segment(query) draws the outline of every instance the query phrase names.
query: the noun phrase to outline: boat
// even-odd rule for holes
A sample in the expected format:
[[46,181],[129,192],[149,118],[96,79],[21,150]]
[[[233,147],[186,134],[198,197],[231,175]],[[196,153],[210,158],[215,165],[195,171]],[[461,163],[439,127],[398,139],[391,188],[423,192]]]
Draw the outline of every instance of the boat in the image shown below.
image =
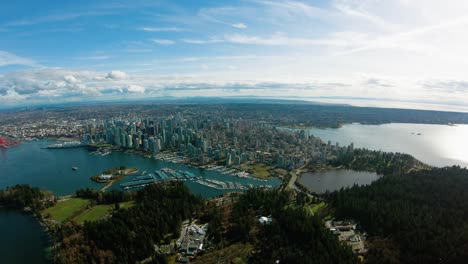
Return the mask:
[[75,166],[73,167],[72,168],[73,171],[77,171],[78,169],[79,168]]
[[83,147],[87,145],[79,141],[68,141],[63,143],[52,144],[46,147],[48,149],[57,149],[74,148]]

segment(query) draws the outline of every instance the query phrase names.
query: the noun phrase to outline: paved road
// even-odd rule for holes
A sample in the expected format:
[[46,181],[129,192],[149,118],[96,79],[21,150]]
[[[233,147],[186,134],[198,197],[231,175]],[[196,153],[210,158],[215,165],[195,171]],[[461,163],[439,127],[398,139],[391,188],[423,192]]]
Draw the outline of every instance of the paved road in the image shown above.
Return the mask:
[[300,168],[291,172],[291,177],[289,181],[288,186],[290,189],[298,191],[298,192],[302,192],[302,190],[298,188],[295,184],[295,183],[297,179],[297,173],[301,173],[300,172],[302,168]]

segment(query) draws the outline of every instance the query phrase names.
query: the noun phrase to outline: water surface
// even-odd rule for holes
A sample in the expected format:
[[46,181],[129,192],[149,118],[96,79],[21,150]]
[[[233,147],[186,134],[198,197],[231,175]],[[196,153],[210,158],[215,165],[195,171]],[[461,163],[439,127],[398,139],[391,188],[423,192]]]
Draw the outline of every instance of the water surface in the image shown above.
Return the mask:
[[349,187],[355,184],[360,185],[366,185],[371,183],[379,178],[377,174],[373,172],[362,172],[350,170],[340,169],[342,170],[333,170],[323,171],[311,173],[306,173],[301,176],[300,182],[312,191],[316,193],[323,193],[328,190],[329,191],[333,191],[338,190],[343,187]]
[[317,136],[326,141],[338,142],[342,145],[347,145],[353,142],[355,147],[367,148],[374,150],[380,150],[388,152],[401,152],[410,154],[425,163],[434,166],[446,166],[459,165],[463,167],[468,166],[468,125],[458,125],[454,126],[444,125],[416,124],[411,124],[391,123],[393,124],[373,125],[349,124],[337,129],[321,129],[317,128],[307,129],[311,135]]
[[0,209],[0,263],[10,264],[23,263],[35,263],[39,264],[48,263],[52,262],[46,258],[46,248],[50,245],[46,234],[36,219],[29,214],[14,210]]
[[[58,195],[72,194],[76,189],[88,187],[98,189],[105,185],[91,181],[90,177],[110,168],[122,166],[139,168],[141,174],[144,170],[148,173],[166,167],[190,171],[196,175],[224,181],[239,182],[245,186],[249,183],[255,186],[262,185],[278,185],[281,180],[271,179],[266,182],[223,175],[217,172],[205,170],[155,159],[149,159],[134,154],[115,152],[104,156],[91,154],[84,148],[58,149],[43,149],[53,141],[39,141],[25,142],[18,146],[3,151],[0,157],[0,189],[17,184],[27,184],[51,191]],[[204,197],[210,197],[221,194],[228,190],[218,190],[187,181],[186,184],[193,193],[202,195]],[[77,171],[71,170],[73,166],[79,167]],[[120,188],[116,184],[113,188]]]

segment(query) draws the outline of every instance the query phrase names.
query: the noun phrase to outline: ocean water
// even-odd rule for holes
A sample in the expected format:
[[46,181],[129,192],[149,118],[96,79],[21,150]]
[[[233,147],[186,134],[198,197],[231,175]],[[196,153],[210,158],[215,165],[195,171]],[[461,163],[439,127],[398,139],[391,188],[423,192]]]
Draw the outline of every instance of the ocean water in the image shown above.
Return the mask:
[[[104,156],[91,154],[84,148],[58,149],[45,149],[44,147],[54,142],[44,140],[27,142],[15,147],[3,150],[0,156],[0,189],[17,184],[27,184],[51,191],[57,195],[63,195],[72,194],[76,189],[88,187],[98,189],[105,185],[91,181],[90,177],[110,168],[122,166],[138,168],[141,174],[144,170],[149,173],[166,167],[179,170],[186,170],[203,177],[223,181],[239,182],[245,186],[249,183],[255,186],[262,185],[278,185],[281,181],[277,179],[271,179],[266,182],[223,175],[217,172],[200,169],[181,164],[177,164],[160,160],[145,158],[134,154],[115,152]],[[187,180],[186,184],[193,193],[208,197],[219,195],[227,191],[213,189]],[[74,166],[79,167],[77,171],[71,170]],[[115,185],[111,188],[117,189],[121,186]]]
[[326,141],[330,140],[334,145],[337,141],[342,145],[347,145],[353,142],[355,147],[366,148],[374,150],[380,150],[388,152],[400,152],[410,154],[425,163],[432,166],[446,166],[459,165],[463,167],[468,167],[468,125],[457,125],[453,126],[445,125],[415,124],[411,124],[391,123],[393,124],[373,125],[349,124],[336,129],[321,129],[317,128],[307,129],[310,134],[317,136]]
[[37,263],[37,264],[52,263],[52,261],[46,257],[46,248],[50,246],[47,235],[43,230],[38,221],[29,214],[15,210],[0,209],[0,263],[10,264]]

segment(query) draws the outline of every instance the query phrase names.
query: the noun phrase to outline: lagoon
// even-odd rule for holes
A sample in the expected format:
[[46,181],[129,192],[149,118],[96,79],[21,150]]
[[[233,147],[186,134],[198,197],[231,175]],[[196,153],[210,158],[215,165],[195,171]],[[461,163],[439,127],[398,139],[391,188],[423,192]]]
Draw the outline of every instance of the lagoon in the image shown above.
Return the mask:
[[371,183],[379,178],[379,175],[373,172],[362,172],[350,170],[342,169],[332,170],[322,171],[310,173],[304,173],[301,177],[299,181],[311,191],[317,193],[323,193],[327,191],[333,191],[338,190],[343,187],[349,187],[355,184],[360,185],[366,185]]

